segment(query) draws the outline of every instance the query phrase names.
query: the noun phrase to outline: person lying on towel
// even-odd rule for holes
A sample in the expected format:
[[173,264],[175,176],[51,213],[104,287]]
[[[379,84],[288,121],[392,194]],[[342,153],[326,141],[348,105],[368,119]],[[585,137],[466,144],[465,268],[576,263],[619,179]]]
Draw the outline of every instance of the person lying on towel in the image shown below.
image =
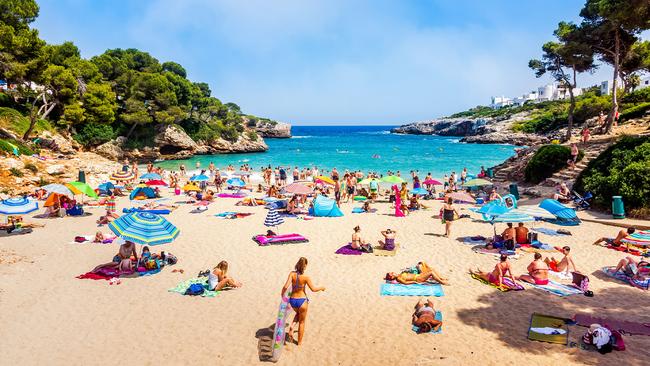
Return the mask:
[[639,280],[643,280],[650,276],[650,262],[642,260],[643,261],[639,261],[632,257],[628,256],[628,257],[621,259],[617,265],[614,273],[620,271],[630,278]]
[[408,285],[411,284],[424,283],[432,280],[443,285],[449,285],[448,278],[441,276],[439,272],[432,268],[424,262],[419,262],[415,269],[417,273],[413,271],[403,271],[399,274],[392,272],[387,273],[384,280],[391,281],[396,281],[399,283]]
[[602,243],[608,244],[606,245],[621,246],[623,243],[620,241],[629,235],[633,234],[635,232],[635,228],[634,227],[630,227],[626,229],[628,230],[620,230],[615,238],[605,237],[600,238],[593,243],[593,245],[599,245]]
[[485,272],[479,269],[475,271],[470,269],[470,273],[479,277],[486,281],[495,285],[499,287],[506,287],[503,282],[503,279],[507,276],[511,279],[513,284],[517,286],[517,283],[511,269],[507,254],[502,254],[500,257],[500,261],[495,266],[492,272]]
[[412,324],[418,328],[418,333],[427,333],[431,331],[437,331],[442,325],[442,321],[436,320],[435,315],[436,311],[433,304],[433,302],[428,298],[425,304],[420,299],[415,306],[415,312],[413,313]]

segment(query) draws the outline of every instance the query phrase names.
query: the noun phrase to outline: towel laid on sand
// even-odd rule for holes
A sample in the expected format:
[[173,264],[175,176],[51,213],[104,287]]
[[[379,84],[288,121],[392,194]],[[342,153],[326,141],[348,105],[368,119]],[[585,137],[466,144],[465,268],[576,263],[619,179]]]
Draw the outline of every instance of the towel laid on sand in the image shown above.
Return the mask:
[[399,247],[399,243],[396,243],[394,249],[392,250],[385,250],[378,246],[373,248],[373,254],[377,256],[395,256],[397,251]]
[[[436,311],[434,318],[439,321],[442,321],[442,315],[440,311]],[[427,333],[433,334],[437,334],[442,332],[442,325],[437,331],[432,329],[432,330]],[[413,325],[412,326],[412,331],[418,333],[419,328],[417,326]]]
[[338,249],[335,253],[335,254],[346,255],[360,255],[364,253],[362,251],[352,248],[350,244],[347,244]]
[[580,290],[572,286],[566,285],[549,280],[548,285],[538,285],[525,282],[528,285],[556,295],[562,297],[584,293]]
[[569,330],[567,325],[565,319],[557,317],[535,313],[532,313],[531,320],[527,339],[545,342],[559,344],[568,344]]
[[195,278],[180,282],[177,286],[168,290],[169,292],[173,292],[178,293],[184,295],[187,289],[193,284],[199,284],[203,285],[204,289],[204,293],[198,296],[205,297],[215,297],[218,293],[218,291],[213,291],[208,289],[207,278]]
[[491,255],[496,257],[500,257],[502,253],[508,255],[509,259],[519,259],[520,255],[517,253],[513,251],[509,251],[500,249],[488,249],[480,245],[479,245],[472,248],[473,251],[480,254],[484,254]]
[[546,235],[553,236],[557,236],[568,235],[566,234],[561,232],[555,231],[557,230],[541,227],[539,228],[532,228],[532,230]]
[[435,297],[445,296],[441,285],[437,284],[412,284],[408,285],[389,283],[383,283],[380,288],[380,295],[385,296],[437,296]]
[[489,282],[475,274],[471,274],[471,277],[476,280],[482,283],[490,286],[502,292],[507,292],[512,290],[517,291],[524,290],[524,287],[520,284],[514,284],[511,279],[507,277],[503,279],[503,283],[505,285],[502,287],[498,287],[498,286],[494,284]]
[[615,273],[615,267],[603,267],[601,270],[604,274],[608,276],[616,279],[622,282],[628,283],[630,285],[636,287],[640,289],[646,290],[650,289],[650,277],[644,280],[636,279],[629,277],[620,271]]
[[594,323],[604,325],[623,334],[634,335],[641,335],[650,336],[650,322],[645,323],[621,320],[609,318],[604,318],[592,316],[588,314],[577,314],[573,317],[577,325],[587,327]]
[[487,239],[484,237],[480,236],[477,236],[473,237],[465,237],[463,238],[463,242],[466,244],[470,244],[474,245],[481,244],[485,244]]

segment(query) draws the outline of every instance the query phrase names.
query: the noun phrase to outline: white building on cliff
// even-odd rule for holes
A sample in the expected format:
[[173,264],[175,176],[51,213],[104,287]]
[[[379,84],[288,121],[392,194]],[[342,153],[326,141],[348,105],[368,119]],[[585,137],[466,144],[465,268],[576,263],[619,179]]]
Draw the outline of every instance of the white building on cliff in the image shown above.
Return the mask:
[[[504,107],[513,105],[520,106],[528,102],[532,102],[534,103],[548,101],[561,100],[568,99],[570,95],[567,87],[563,86],[558,83],[552,83],[540,87],[535,91],[530,92],[514,98],[510,98],[502,96],[500,97],[492,97],[490,107],[497,109]],[[583,90],[580,88],[574,88],[573,92],[575,96],[581,95]]]

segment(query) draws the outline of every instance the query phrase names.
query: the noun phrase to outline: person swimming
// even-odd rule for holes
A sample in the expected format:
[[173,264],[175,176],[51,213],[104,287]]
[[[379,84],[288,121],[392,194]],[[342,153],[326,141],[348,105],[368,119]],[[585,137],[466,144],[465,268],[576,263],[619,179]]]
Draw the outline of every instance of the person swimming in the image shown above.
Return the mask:
[[306,257],[301,257],[296,264],[294,270],[289,274],[281,292],[283,297],[291,285],[291,293],[289,299],[289,304],[296,313],[287,334],[293,343],[293,329],[295,324],[298,323],[298,340],[297,344],[301,345],[303,340],[306,320],[308,309],[309,300],[306,295],[305,288],[308,287],[313,292],[325,291],[325,287],[314,286],[309,276],[305,275],[305,271],[307,267],[308,261]]

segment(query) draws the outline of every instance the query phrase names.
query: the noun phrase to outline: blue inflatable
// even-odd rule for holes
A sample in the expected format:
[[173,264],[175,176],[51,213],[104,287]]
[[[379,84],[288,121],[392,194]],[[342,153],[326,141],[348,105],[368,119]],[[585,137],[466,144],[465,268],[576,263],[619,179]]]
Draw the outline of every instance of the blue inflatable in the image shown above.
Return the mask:
[[568,207],[564,205],[558,201],[553,199],[545,199],[540,203],[539,207],[547,211],[556,216],[556,219],[544,219],[544,220],[558,225],[567,226],[576,226],[580,224],[581,220],[577,217],[575,209]]
[[344,216],[340,208],[336,205],[336,201],[321,195],[318,195],[314,201],[314,206],[310,210],[310,215],[317,217],[339,217]]

